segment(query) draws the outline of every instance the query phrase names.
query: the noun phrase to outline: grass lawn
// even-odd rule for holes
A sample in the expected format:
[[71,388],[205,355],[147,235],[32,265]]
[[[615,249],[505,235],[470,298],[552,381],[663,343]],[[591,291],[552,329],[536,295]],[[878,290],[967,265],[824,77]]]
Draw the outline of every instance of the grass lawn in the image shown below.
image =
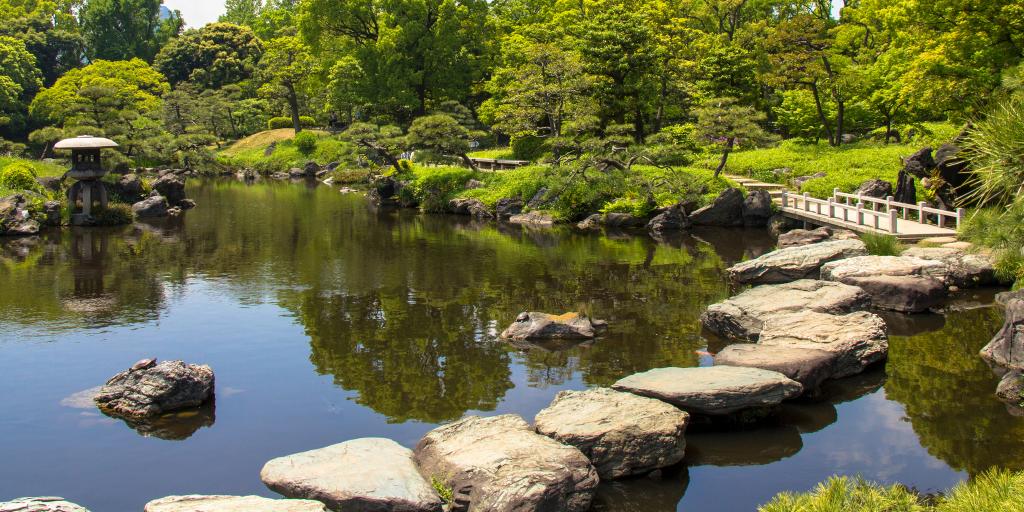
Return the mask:
[[[265,173],[285,171],[295,167],[301,167],[311,160],[323,165],[336,161],[345,161],[352,153],[352,147],[332,136],[328,132],[315,130],[303,130],[318,136],[316,148],[310,154],[304,154],[293,144],[294,129],[276,129],[257,133],[239,140],[219,152],[219,160],[226,166],[236,168],[249,168]],[[272,143],[276,143],[275,149],[269,156],[265,156],[265,151]]]
[[471,152],[468,155],[473,158],[498,159],[506,159],[510,160],[515,158],[511,149],[512,148],[505,147],[495,148]]

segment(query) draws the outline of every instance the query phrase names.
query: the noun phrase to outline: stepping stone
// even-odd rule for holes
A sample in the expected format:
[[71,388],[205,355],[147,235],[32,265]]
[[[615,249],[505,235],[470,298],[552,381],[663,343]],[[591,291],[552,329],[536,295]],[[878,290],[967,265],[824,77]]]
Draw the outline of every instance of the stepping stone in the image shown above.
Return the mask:
[[837,357],[835,353],[822,350],[757,344],[733,344],[716,353],[714,360],[715,366],[736,366],[758,368],[778,372],[800,383],[805,391],[814,390],[825,380],[832,378]]
[[837,315],[806,311],[798,313],[771,317],[765,323],[759,339],[759,344],[802,350],[822,350],[835,354],[835,363],[833,369],[833,378],[841,378],[860,373],[868,366],[887,358],[888,344],[885,321],[880,317],[869,312],[858,312],[845,315]]
[[515,415],[502,415],[484,418],[472,416],[430,431],[415,448],[415,460],[424,476],[442,481],[453,490],[452,512],[474,511],[509,512],[540,510],[579,512],[589,510],[599,479],[597,472],[580,450],[536,433],[523,419]]
[[708,415],[727,415],[746,409],[772,407],[785,400],[800,395],[803,389],[799,383],[778,372],[753,368],[730,366],[709,367],[680,368],[672,367],[655,369],[625,377],[614,384],[614,389],[662,400],[692,413]]
[[940,245],[950,243],[954,243],[958,241],[956,237],[950,237],[941,236],[937,237],[932,237],[921,239],[918,243],[925,244],[933,244]]
[[399,511],[404,512],[441,512],[443,503],[431,485],[417,470],[410,450],[389,439],[377,438],[362,438],[274,459],[266,463],[260,474],[261,480],[272,490],[287,497],[317,500],[334,510],[357,512]]
[[948,268],[948,283],[962,288],[995,284],[996,282],[994,264],[991,258],[985,255],[964,252],[963,250],[943,247],[911,247],[903,252],[902,256],[912,257],[921,259],[938,261],[946,264]]
[[0,502],[0,512],[89,512],[86,508],[68,501],[60,497],[25,497],[11,500],[7,502]]
[[308,500],[271,499],[257,496],[186,495],[184,496],[170,496],[151,501],[145,505],[144,512],[328,512],[326,506],[318,501]]
[[905,256],[862,256],[825,264],[820,271],[823,280],[840,282],[859,287],[871,296],[873,307],[903,312],[921,312],[940,304],[947,294],[945,283],[949,277],[949,268],[944,262]]
[[843,282],[847,279],[854,278],[880,276],[911,276],[930,277],[943,281],[948,277],[949,269],[947,265],[941,261],[905,256],[860,256],[827,263],[821,267],[821,280]]
[[866,246],[859,240],[849,239],[847,240],[836,240],[785,248],[770,252],[754,259],[739,263],[727,269],[730,278],[736,282],[746,284],[771,284],[784,283],[802,279],[816,279],[823,265],[830,262],[867,254]]
[[536,432],[577,448],[588,457],[602,479],[612,479],[649,472],[656,469],[673,465],[683,459],[685,446],[684,434],[689,418],[688,414],[662,401],[604,388],[582,391],[561,391],[551,404],[535,417]]
[[811,280],[800,280],[784,284],[759,286],[745,291],[725,301],[709,306],[701,318],[704,327],[720,336],[743,341],[757,341],[765,320],[772,316],[808,310],[832,314],[846,313],[868,307],[871,297],[859,288],[839,283]]

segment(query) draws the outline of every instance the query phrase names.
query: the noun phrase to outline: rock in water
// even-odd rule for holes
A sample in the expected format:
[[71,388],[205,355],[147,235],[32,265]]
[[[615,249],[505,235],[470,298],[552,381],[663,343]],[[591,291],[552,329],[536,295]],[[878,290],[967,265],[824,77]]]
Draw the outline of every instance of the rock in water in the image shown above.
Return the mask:
[[589,339],[596,336],[597,329],[604,325],[603,322],[594,322],[586,316],[579,313],[567,313],[560,315],[553,315],[537,312],[524,312],[519,315],[514,323],[501,333],[502,338],[518,340],[561,339]]
[[778,372],[800,383],[806,391],[814,390],[824,381],[833,377],[835,364],[837,358],[835,354],[823,350],[792,347],[742,343],[728,346],[715,355],[714,362],[715,366],[737,366],[757,368]]
[[185,189],[185,179],[170,173],[162,176],[155,180],[152,184],[152,188],[157,191],[160,195],[165,197],[170,206],[178,206],[180,202],[186,198]]
[[529,511],[549,511],[582,512],[590,509],[592,498],[599,481],[597,471],[577,448],[565,445],[534,432],[522,418],[513,414],[483,418],[472,416],[432,430],[420,441],[415,450],[415,459],[423,475],[445,481],[454,491],[452,512],[477,511],[500,512]]
[[888,350],[888,341],[885,322],[877,315],[866,312],[857,312],[845,315],[828,314],[808,311],[770,317],[765,321],[758,344],[806,350],[824,350],[836,356],[833,372],[833,378],[841,378],[861,373],[867,366],[886,359]]
[[531,212],[512,215],[509,217],[508,222],[514,224],[518,224],[530,226],[549,227],[554,225],[554,219],[551,215],[538,211],[531,211]]
[[963,288],[996,284],[994,265],[991,257],[981,254],[966,253],[960,249],[940,247],[910,247],[903,252],[902,256],[944,262],[948,268],[947,283]]
[[996,397],[1001,401],[1018,408],[1024,405],[1024,374],[1019,371],[1010,371],[1003,375],[996,389]]
[[715,226],[730,227],[743,225],[743,213],[744,197],[738,189],[728,188],[721,193],[710,205],[695,211],[690,215],[690,220],[693,225],[700,226]]
[[821,279],[829,281],[835,281],[860,287],[871,296],[873,306],[884,309],[906,312],[917,312],[924,311],[939,304],[946,296],[945,282],[949,279],[949,270],[947,265],[941,261],[929,260],[905,256],[861,256],[824,264],[821,269]]
[[134,214],[139,218],[149,218],[166,217],[168,214],[168,204],[166,199],[162,196],[157,195],[148,197],[141,201],[134,203],[131,208]]
[[772,316],[808,310],[833,314],[847,313],[868,307],[871,298],[862,290],[854,286],[815,280],[800,280],[785,284],[759,286],[745,291],[725,301],[709,306],[700,319],[704,327],[721,336],[744,341],[757,341],[765,321]]
[[743,222],[745,226],[752,227],[762,227],[767,226],[769,220],[772,215],[772,199],[770,193],[763,189],[757,189],[750,192],[744,200],[742,210]]
[[753,368],[733,366],[716,366],[712,367],[677,368],[673,367],[655,369],[625,377],[612,385],[615,389],[662,400],[692,413],[708,415],[727,415],[746,409],[772,407],[787,399],[800,395],[803,389],[799,383],[777,372]]
[[830,241],[808,245],[780,249],[730,267],[727,271],[731,279],[737,282],[747,284],[770,284],[783,283],[801,279],[816,279],[823,265],[829,262],[868,254],[865,245],[858,239]]
[[1004,323],[999,332],[994,337],[980,352],[981,357],[990,363],[1002,368],[1015,371],[1024,371],[1024,300],[1014,298],[1007,302],[1005,308],[1005,318]]
[[271,489],[287,497],[313,499],[327,504],[331,509],[358,512],[440,512],[443,504],[438,495],[418,471],[413,461],[412,451],[389,439],[377,438],[362,438],[274,459],[266,463],[260,474],[261,480]]
[[58,497],[26,497],[0,503],[0,512],[89,512],[86,508],[70,502]]
[[650,220],[647,225],[648,230],[655,235],[659,235],[671,232],[688,229],[691,224],[685,210],[685,206],[681,203],[672,206],[665,209]]
[[796,247],[809,245],[827,241],[831,238],[832,232],[829,228],[823,227],[811,230],[796,229],[783,233],[779,235],[777,244],[779,249],[783,249],[791,247]]
[[329,512],[325,505],[317,501],[307,500],[294,500],[272,499],[256,496],[191,495],[183,496],[170,496],[151,501],[145,505],[144,512]]
[[561,391],[547,408],[541,411],[535,418],[536,432],[577,448],[588,457],[602,479],[614,479],[636,474],[643,474],[662,467],[670,466],[683,459],[685,446],[684,434],[689,418],[688,414],[662,401],[604,388],[596,388],[584,391]]
[[504,198],[497,201],[495,208],[497,218],[501,220],[507,220],[513,216],[522,213],[524,205],[522,200],[514,198]]
[[930,260],[906,256],[859,256],[824,264],[821,269],[821,279],[831,281],[841,281],[847,278],[856,277],[866,277],[883,275],[894,276],[922,276],[945,280],[948,275],[948,268],[946,264],[940,261]]
[[213,395],[214,385],[214,374],[210,366],[187,364],[181,361],[165,361],[137,370],[130,369],[119,373],[110,379],[95,398],[100,409],[110,414],[132,418],[149,417],[177,409],[199,406]]

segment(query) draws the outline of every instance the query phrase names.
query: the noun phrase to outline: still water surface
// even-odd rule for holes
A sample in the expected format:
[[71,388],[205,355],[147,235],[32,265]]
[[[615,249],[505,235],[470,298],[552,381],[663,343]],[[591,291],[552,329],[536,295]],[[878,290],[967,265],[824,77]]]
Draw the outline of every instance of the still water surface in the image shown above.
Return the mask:
[[[386,436],[410,447],[435,425],[467,415],[518,414],[530,420],[561,390],[607,385],[626,375],[656,367],[708,365],[707,349],[721,346],[701,336],[698,317],[706,306],[731,295],[722,270],[732,263],[771,250],[772,240],[762,231],[714,230],[662,243],[639,237],[528,230],[406,211],[376,211],[359,195],[342,195],[326,187],[210,182],[192,184],[189,194],[201,205],[180,219],[109,230],[68,230],[33,239],[0,240],[0,500],[25,495],[61,495],[99,512],[139,511],[147,500],[171,494],[272,494],[258,480],[259,469],[271,458],[364,436]],[[890,316],[891,356],[884,369],[832,384],[827,401],[787,405],[778,421],[753,430],[688,434],[687,461],[660,476],[602,484],[594,509],[610,511],[751,511],[781,490],[803,491],[832,474],[858,474],[882,482],[902,482],[922,490],[942,489],[994,465],[1024,470],[1024,419],[1014,417],[992,396],[997,381],[976,354],[1002,321],[988,294],[964,297],[947,315]],[[132,425],[105,416],[74,396],[146,356],[211,364],[217,375],[216,404],[154,423]],[[512,346],[495,337],[521,310],[558,311],[581,309],[610,322],[611,330],[596,342],[574,346]]]

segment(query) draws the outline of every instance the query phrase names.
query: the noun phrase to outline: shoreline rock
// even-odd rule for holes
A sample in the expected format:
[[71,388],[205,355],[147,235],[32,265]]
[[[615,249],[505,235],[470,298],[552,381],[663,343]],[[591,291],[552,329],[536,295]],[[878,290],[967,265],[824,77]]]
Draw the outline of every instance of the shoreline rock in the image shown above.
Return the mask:
[[949,277],[949,267],[941,261],[929,260],[907,256],[860,256],[827,263],[821,267],[821,280],[840,282],[862,288],[872,297],[872,306],[879,308],[911,313],[925,311],[940,304],[947,294],[945,283]]
[[273,499],[256,496],[198,495],[180,495],[166,497],[150,501],[144,506],[144,512],[329,512],[324,504],[314,500],[278,499]]

